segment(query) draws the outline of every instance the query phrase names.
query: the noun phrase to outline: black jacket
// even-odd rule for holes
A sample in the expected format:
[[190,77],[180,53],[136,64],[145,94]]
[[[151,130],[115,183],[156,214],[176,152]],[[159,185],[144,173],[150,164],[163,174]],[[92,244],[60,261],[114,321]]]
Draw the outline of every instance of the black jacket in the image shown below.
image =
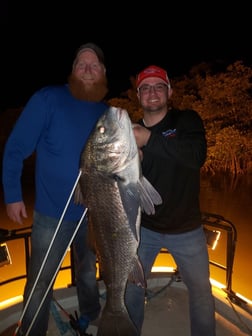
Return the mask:
[[[148,127],[151,132],[151,136],[146,146],[142,148],[144,156],[142,163],[142,168],[143,174],[152,184],[161,195],[163,202],[161,205],[157,206],[155,215],[150,215],[142,214],[142,226],[152,230],[164,233],[179,233],[193,230],[201,225],[199,200],[200,184],[200,169],[205,161],[207,148],[205,135],[205,131],[202,120],[198,114],[192,110],[168,110],[167,115],[159,123],[152,127]],[[139,123],[144,126],[142,119]]]

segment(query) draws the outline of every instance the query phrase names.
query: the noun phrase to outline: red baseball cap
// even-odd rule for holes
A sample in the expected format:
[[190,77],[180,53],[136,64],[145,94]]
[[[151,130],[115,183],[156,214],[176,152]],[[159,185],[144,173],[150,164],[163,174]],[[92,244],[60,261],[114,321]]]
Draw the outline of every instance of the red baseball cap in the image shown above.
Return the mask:
[[154,65],[151,65],[146,68],[137,75],[136,82],[136,87],[138,88],[142,81],[147,78],[152,77],[157,77],[162,79],[168,85],[170,85],[170,82],[167,73],[164,69]]

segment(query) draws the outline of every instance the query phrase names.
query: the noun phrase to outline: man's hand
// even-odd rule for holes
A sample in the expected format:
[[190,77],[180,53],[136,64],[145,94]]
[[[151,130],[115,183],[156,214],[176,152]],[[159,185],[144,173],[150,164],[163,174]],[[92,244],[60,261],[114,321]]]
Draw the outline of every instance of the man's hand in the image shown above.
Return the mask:
[[6,205],[6,209],[8,217],[13,221],[18,223],[21,224],[23,223],[23,218],[28,218],[25,205],[23,201],[19,201],[21,202],[10,203]]
[[138,124],[132,124],[132,126],[136,141],[138,148],[140,149],[146,145],[150,137],[151,133],[151,131],[142,126]]

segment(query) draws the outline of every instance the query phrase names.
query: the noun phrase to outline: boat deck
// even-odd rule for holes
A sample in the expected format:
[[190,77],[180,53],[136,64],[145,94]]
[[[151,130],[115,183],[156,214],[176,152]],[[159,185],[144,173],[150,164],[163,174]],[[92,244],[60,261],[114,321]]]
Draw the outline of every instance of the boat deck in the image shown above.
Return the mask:
[[[148,287],[149,293],[146,305],[145,319],[142,332],[142,336],[151,336],[156,335],[160,336],[167,335],[186,336],[190,335],[190,329],[188,309],[188,297],[186,288],[182,282],[173,281],[172,278],[162,277],[158,277],[148,280]],[[226,293],[219,289],[213,287],[216,305],[216,319],[217,323],[216,330],[216,336],[241,336],[252,335],[252,308],[244,309],[230,301],[227,297]],[[48,336],[73,336],[78,334],[74,331],[70,325],[69,320],[63,312],[54,304],[51,311]],[[13,336],[16,326],[16,324],[20,317],[21,302],[18,305],[10,307],[1,312],[1,321],[0,336]],[[55,290],[55,298],[60,305],[70,314],[74,316],[77,305],[75,286],[68,288]],[[98,321],[95,321],[87,330],[88,335],[96,336],[97,331]],[[99,282],[101,297],[101,302],[103,306],[105,301],[104,296],[105,290],[103,282]],[[2,325],[7,325],[11,327],[4,330]]]

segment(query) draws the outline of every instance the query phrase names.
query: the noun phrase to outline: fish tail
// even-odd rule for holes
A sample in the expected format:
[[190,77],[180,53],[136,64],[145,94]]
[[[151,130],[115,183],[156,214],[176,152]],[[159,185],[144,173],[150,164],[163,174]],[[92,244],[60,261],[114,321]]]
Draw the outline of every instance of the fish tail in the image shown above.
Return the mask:
[[135,326],[131,320],[128,314],[127,310],[122,311],[114,313],[104,310],[98,327],[97,336],[140,336],[140,334]]

